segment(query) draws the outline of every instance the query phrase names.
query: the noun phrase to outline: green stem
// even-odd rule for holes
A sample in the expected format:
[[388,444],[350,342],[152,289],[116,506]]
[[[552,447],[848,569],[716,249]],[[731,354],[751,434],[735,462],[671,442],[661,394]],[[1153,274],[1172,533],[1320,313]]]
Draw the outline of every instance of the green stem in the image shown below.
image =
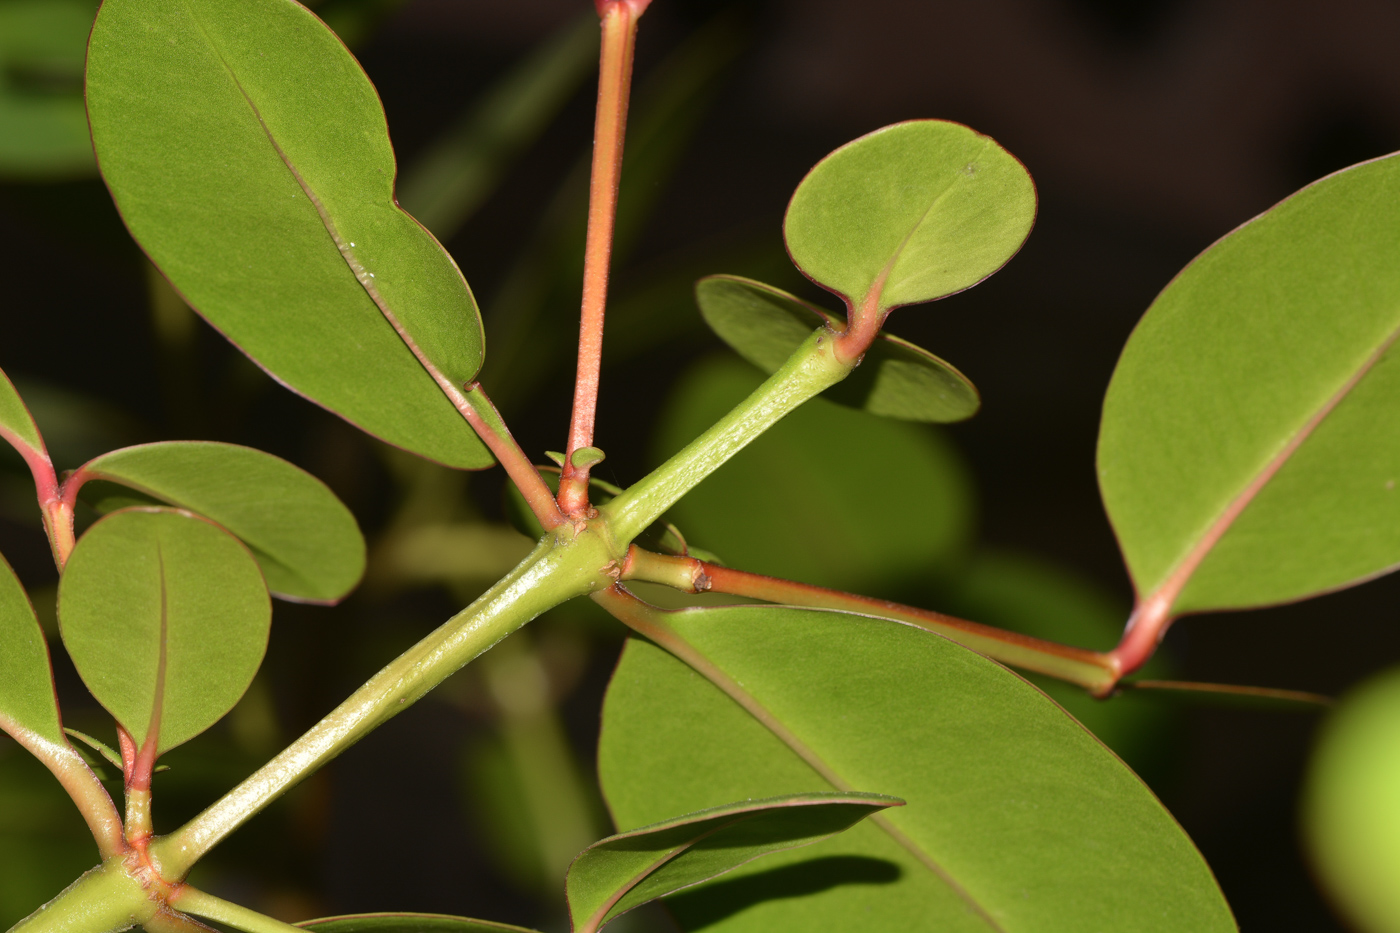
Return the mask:
[[697,484],[793,409],[847,376],[856,364],[839,361],[833,351],[834,333],[823,326],[808,337],[788,361],[748,397],[702,435],[639,482],[600,508],[618,541],[630,541]]
[[4,716],[0,716],[0,731],[7,733],[50,770],[81,812],[97,844],[101,858],[105,859],[124,852],[122,821],[114,802],[93,771],[69,743],[56,743]]
[[249,933],[306,933],[302,929],[185,885],[171,898],[170,903],[182,911]]
[[165,879],[182,878],[192,865],[227,835],[313,771],[324,765],[373,729],[405,709],[454,672],[539,614],[573,597],[604,588],[615,581],[605,570],[617,566],[622,555],[603,530],[592,528],[573,537],[569,524],[544,539],[515,569],[474,602],[383,669],[308,732],[184,827],[152,844],[151,856]]
[[12,928],[8,933],[113,933],[147,921],[159,911],[159,905],[149,899],[140,883],[127,872],[121,857],[114,857],[84,874],[62,892]]

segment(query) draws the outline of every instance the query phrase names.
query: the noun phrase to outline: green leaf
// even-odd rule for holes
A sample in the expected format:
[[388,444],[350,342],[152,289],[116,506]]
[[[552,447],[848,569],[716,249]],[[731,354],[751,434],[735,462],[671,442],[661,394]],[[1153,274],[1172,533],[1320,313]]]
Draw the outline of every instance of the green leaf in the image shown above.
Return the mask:
[[215,0],[107,0],[97,18],[89,48],[87,79],[89,115],[100,166],[128,228],[186,301],[279,380],[379,438],[449,465],[473,469],[491,464],[490,455],[389,321],[392,317],[444,383],[460,388],[480,369],[483,343],[478,309],[454,262],[436,240],[393,202],[395,163],[379,98],[356,61],[328,28],[293,0],[248,0],[233,7]]
[[[973,495],[964,465],[950,444],[930,428],[883,419],[816,399],[795,410],[686,495],[669,513],[691,541],[722,554],[731,566],[829,587],[861,591],[896,585],[910,578],[923,579],[961,554],[971,533]],[[732,358],[705,361],[682,378],[664,409],[652,449],[657,463],[696,437],[761,383],[760,374]]]
[[194,511],[214,521],[244,541],[255,555],[273,594],[298,601],[332,603],[344,597],[357,584],[365,568],[365,543],[352,514],[320,480],[278,457],[250,448],[225,443],[184,441],[147,444],[107,453],[82,466],[82,476],[119,483],[174,506]]
[[0,176],[31,178],[81,177],[91,174],[95,169],[82,92],[82,76],[86,42],[97,4],[91,0],[0,0]]
[[445,915],[420,913],[395,912],[336,916],[299,922],[295,925],[320,933],[503,933],[535,933],[525,928],[499,923]]
[[263,578],[250,552],[235,538],[210,521],[174,509],[130,509],[113,513],[94,524],[77,543],[60,580],[58,610],[61,634],[72,660],[90,692],[142,746],[153,726],[158,728],[156,747],[159,753],[187,741],[219,720],[242,696],[260,665],[266,646],[272,612]]
[[32,415],[12,383],[2,370],[0,373],[0,436],[23,454],[28,453],[45,454],[44,443]]
[[92,736],[71,728],[64,728],[64,734],[77,739],[94,751],[104,760],[115,767],[120,771],[124,766],[119,752]]
[[1311,763],[1304,796],[1303,821],[1315,863],[1324,881],[1351,920],[1368,933],[1394,933],[1400,926],[1400,792],[1400,670],[1392,669],[1367,682],[1344,699],[1327,724]]
[[28,596],[7,562],[0,556],[0,729],[11,734],[21,730],[33,733],[43,740],[61,746],[68,745],[61,723],[46,641]]
[[1156,594],[1176,613],[1279,603],[1354,584],[1400,564],[1400,365],[1393,344],[1400,331],[1400,158],[1386,157],[1339,172],[1309,186],[1220,240],[1185,268],[1156,299],[1124,348],[1107,394],[1098,448],[1098,471],[1103,498],[1138,592],[1144,599]]
[[793,262],[812,280],[840,296],[853,308],[870,302],[880,311],[939,298],[969,288],[995,272],[1015,254],[1029,233],[1037,211],[1034,186],[1023,166],[993,140],[960,124],[938,120],[918,120],[896,124],[872,132],[830,153],[809,172],[793,194],[784,223],[784,233]]
[[862,787],[878,788],[908,802],[823,843],[740,869],[725,879],[667,901],[684,928],[727,933],[740,930],[1021,931],[1058,930],[1233,931],[1231,915],[1204,861],[1169,813],[1122,763],[1036,689],[998,665],[941,637],[898,623],[818,610],[747,606],[671,612],[656,637],[687,656],[686,664],[646,641],[629,641],[605,699],[599,754],[599,775],[616,822],[624,829],[727,800]]
[[[971,382],[950,364],[923,349],[882,331],[867,351],[859,367],[847,379],[825,392],[826,398],[879,415],[907,420],[943,423],[963,420],[974,415],[980,405],[980,397]],[[769,285],[736,276],[714,275],[696,282],[695,292],[702,316],[719,337],[749,362],[770,374],[779,369],[813,330],[825,323],[839,331],[845,326],[836,316]]]
[[609,837],[588,847],[575,859],[568,872],[566,885],[573,928],[581,933],[590,933],[626,911],[715,877],[768,854],[809,845],[846,830],[864,818],[903,801],[877,794],[841,794],[815,793],[745,801],[707,809]]

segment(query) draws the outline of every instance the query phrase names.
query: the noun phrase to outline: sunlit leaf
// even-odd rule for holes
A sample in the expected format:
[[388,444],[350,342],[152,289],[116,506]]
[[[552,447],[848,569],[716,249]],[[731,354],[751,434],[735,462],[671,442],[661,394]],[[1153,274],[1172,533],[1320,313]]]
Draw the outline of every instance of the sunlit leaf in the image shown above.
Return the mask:
[[234,6],[212,0],[107,0],[97,18],[88,52],[87,91],[94,143],[103,174],[129,229],[187,302],[278,379],[380,438],[451,466],[477,468],[492,462],[487,451],[395,329],[399,326],[446,382],[459,386],[475,377],[482,360],[482,335],[476,304],[454,262],[430,234],[393,202],[395,163],[379,98],[356,61],[328,28],[293,0],[247,0]]
[[0,176],[27,178],[83,177],[95,169],[82,92],[82,71],[87,39],[97,5],[93,0],[0,0]]
[[299,922],[297,926],[320,933],[535,933],[525,928],[499,923],[438,914],[395,912],[336,916]]
[[0,729],[13,735],[19,730],[30,732],[55,745],[67,745],[59,714],[47,646],[43,632],[27,595],[8,564],[0,557]]
[[[924,422],[955,422],[972,416],[981,403],[976,389],[964,375],[939,357],[882,331],[866,352],[859,367],[849,377],[826,391],[823,397],[883,416]],[[839,318],[772,286],[735,276],[715,275],[697,281],[695,293],[703,317],[716,334],[748,361],[770,375],[780,368],[813,330],[824,323],[840,329],[845,325]]]
[[60,582],[58,610],[62,639],[88,690],[142,746],[152,726],[158,728],[156,748],[161,752],[194,737],[222,717],[241,697],[259,667],[266,647],[271,611],[263,577],[251,554],[238,540],[207,520],[173,509],[133,509],[116,512],[97,522],[80,538],[69,559]]
[[[971,532],[973,495],[964,466],[951,446],[930,428],[883,419],[816,399],[793,412],[687,494],[670,512],[689,541],[720,553],[731,566],[840,589],[865,590],[936,572],[963,551]],[[658,462],[691,441],[760,384],[761,374],[737,360],[707,360],[681,379],[661,416],[652,451]]]
[[1037,931],[1044,930],[1233,931],[1231,914],[1203,859],[1167,811],[1123,764],[1039,691],[998,665],[941,637],[902,624],[826,611],[747,606],[672,612],[655,637],[687,658],[686,663],[646,641],[630,641],[607,694],[599,751],[599,777],[620,828],[642,826],[672,812],[716,805],[726,800],[873,787],[908,801],[832,839],[795,853],[779,854],[667,902],[683,928],[713,931]]
[[1400,670],[1393,669],[1368,682],[1345,698],[1327,725],[1313,758],[1304,799],[1304,823],[1315,863],[1325,883],[1350,918],[1366,933],[1394,933],[1400,929]]
[[792,196],[783,228],[792,259],[807,276],[857,307],[869,301],[879,310],[936,299],[972,286],[998,270],[1017,251],[1029,233],[1036,211],[1035,187],[1023,166],[993,140],[960,124],[938,120],[918,120],[896,124],[872,132],[830,153],[809,172]]
[[358,582],[365,568],[365,545],[353,515],[320,480],[284,460],[255,449],[224,443],[178,441],[148,444],[104,454],[82,466],[82,476],[119,483],[171,505],[191,510],[215,521],[247,543],[263,571],[269,589],[276,595],[303,601],[333,602],[345,596]]
[[706,809],[603,839],[582,851],[569,868],[566,887],[574,930],[590,933],[626,911],[725,873],[768,854],[809,845],[843,831],[868,816],[903,801],[875,794],[844,794],[814,793],[740,802]]
[[1291,600],[1350,585],[1400,564],[1400,367],[1394,345],[1400,326],[1400,159],[1392,155],[1345,170],[1309,186],[1216,243],[1184,269],[1158,297],[1126,345],[1105,399],[1097,466],[1104,500],[1140,596],[1164,593],[1174,612],[1255,606]]

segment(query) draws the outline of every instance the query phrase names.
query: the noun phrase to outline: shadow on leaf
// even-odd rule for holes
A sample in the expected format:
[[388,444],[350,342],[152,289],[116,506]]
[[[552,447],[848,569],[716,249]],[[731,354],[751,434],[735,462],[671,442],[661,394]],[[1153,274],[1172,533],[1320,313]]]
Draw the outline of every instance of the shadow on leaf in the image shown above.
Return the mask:
[[862,884],[889,884],[898,880],[903,873],[897,864],[880,859],[858,856],[832,856],[810,860],[740,877],[717,881],[667,899],[666,904],[686,930],[700,930],[717,923],[751,906],[764,901],[808,896],[843,885]]

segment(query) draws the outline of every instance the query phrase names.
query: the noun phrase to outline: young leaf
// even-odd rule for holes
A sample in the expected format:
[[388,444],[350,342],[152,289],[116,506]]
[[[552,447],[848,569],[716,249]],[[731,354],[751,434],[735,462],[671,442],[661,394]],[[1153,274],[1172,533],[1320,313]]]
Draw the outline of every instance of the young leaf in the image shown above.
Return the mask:
[[1171,613],[1255,606],[1293,600],[1359,582],[1400,564],[1400,367],[1393,346],[1400,329],[1400,225],[1400,158],[1390,156],[1344,170],[1309,186],[1223,238],[1186,267],[1157,298],[1126,344],[1106,396],[1098,450],[1098,472],[1103,498],[1141,599],[1159,599]]
[[1400,930],[1400,793],[1400,673],[1394,669],[1373,679],[1348,696],[1329,721],[1313,757],[1304,797],[1303,822],[1316,866],[1327,885],[1358,929],[1380,933]]
[[536,933],[528,929],[506,924],[438,914],[394,912],[336,916],[299,922],[295,925],[319,933]]
[[[1203,859],[1167,811],[1122,763],[1039,691],[998,665],[941,637],[897,623],[827,611],[747,606],[671,612],[647,631],[668,649],[635,639],[628,643],[606,697],[599,751],[599,775],[615,820],[624,829],[649,823],[666,814],[711,806],[726,800],[875,786],[908,802],[811,848],[772,857],[667,903],[684,928],[712,931],[833,930],[1050,930],[1233,931],[1231,914]],[[775,898],[770,893],[796,885],[807,897]]]
[[960,124],[938,120],[916,120],[881,128],[836,150],[819,162],[800,183],[789,204],[783,230],[793,262],[813,281],[840,296],[853,308],[867,306],[882,312],[903,305],[933,300],[969,288],[994,273],[1014,255],[1029,233],[1037,210],[1034,186],[1024,167],[993,140]]
[[638,906],[715,877],[768,854],[809,845],[843,831],[875,812],[904,802],[884,795],[814,793],[745,801],[712,808],[612,836],[591,845],[576,857],[568,872],[566,886],[573,929],[579,933],[592,933],[614,918]]
[[[973,493],[964,466],[951,446],[930,428],[881,419],[816,399],[790,414],[684,497],[670,512],[689,540],[722,554],[730,566],[840,589],[864,591],[927,576],[960,555],[971,533]],[[681,380],[663,413],[653,447],[657,463],[693,439],[757,387],[761,375],[735,359],[705,361]]]
[[213,0],[108,0],[100,10],[89,45],[87,89],[93,140],[104,177],[130,231],[189,304],[279,380],[380,438],[454,467],[480,468],[492,458],[442,392],[472,380],[482,363],[482,333],[476,303],[449,254],[392,199],[396,167],[379,98],[355,59],[326,26],[293,0],[247,0],[233,7]]
[[[908,420],[941,423],[961,421],[974,415],[981,403],[976,389],[962,373],[933,354],[892,335],[880,331],[858,367],[848,378],[825,392],[823,397],[882,416]],[[839,330],[845,326],[838,318],[777,288],[737,276],[715,275],[697,281],[695,292],[702,316],[719,337],[749,362],[770,374],[776,371],[816,327],[827,324]]]
[[32,456],[47,456],[43,440],[29,410],[8,377],[0,370],[0,438],[8,442],[28,460]]
[[68,745],[61,723],[53,682],[47,645],[42,630],[26,593],[6,561],[0,556],[0,729],[12,735],[19,731],[32,733],[42,740],[60,746]]
[[119,752],[92,736],[71,728],[64,728],[64,732],[69,736],[77,739],[95,752],[103,759],[120,771],[124,766]]
[[142,746],[154,728],[158,753],[185,742],[219,720],[239,700],[259,667],[266,647],[272,609],[260,570],[247,548],[217,525],[186,512],[169,509],[130,509],[113,513],[95,523],[77,543],[60,580],[58,610],[61,635],[80,676],[93,695]]
[[102,455],[81,467],[80,477],[116,482],[169,504],[207,516],[244,541],[255,555],[273,594],[300,601],[330,603],[344,597],[358,582],[365,568],[365,543],[352,514],[320,480],[278,457],[250,448],[224,443],[176,441],[139,445]]
[[85,44],[97,4],[89,0],[8,0],[0,4],[0,175],[30,178],[58,178],[90,175],[94,167],[82,94],[82,75]]

